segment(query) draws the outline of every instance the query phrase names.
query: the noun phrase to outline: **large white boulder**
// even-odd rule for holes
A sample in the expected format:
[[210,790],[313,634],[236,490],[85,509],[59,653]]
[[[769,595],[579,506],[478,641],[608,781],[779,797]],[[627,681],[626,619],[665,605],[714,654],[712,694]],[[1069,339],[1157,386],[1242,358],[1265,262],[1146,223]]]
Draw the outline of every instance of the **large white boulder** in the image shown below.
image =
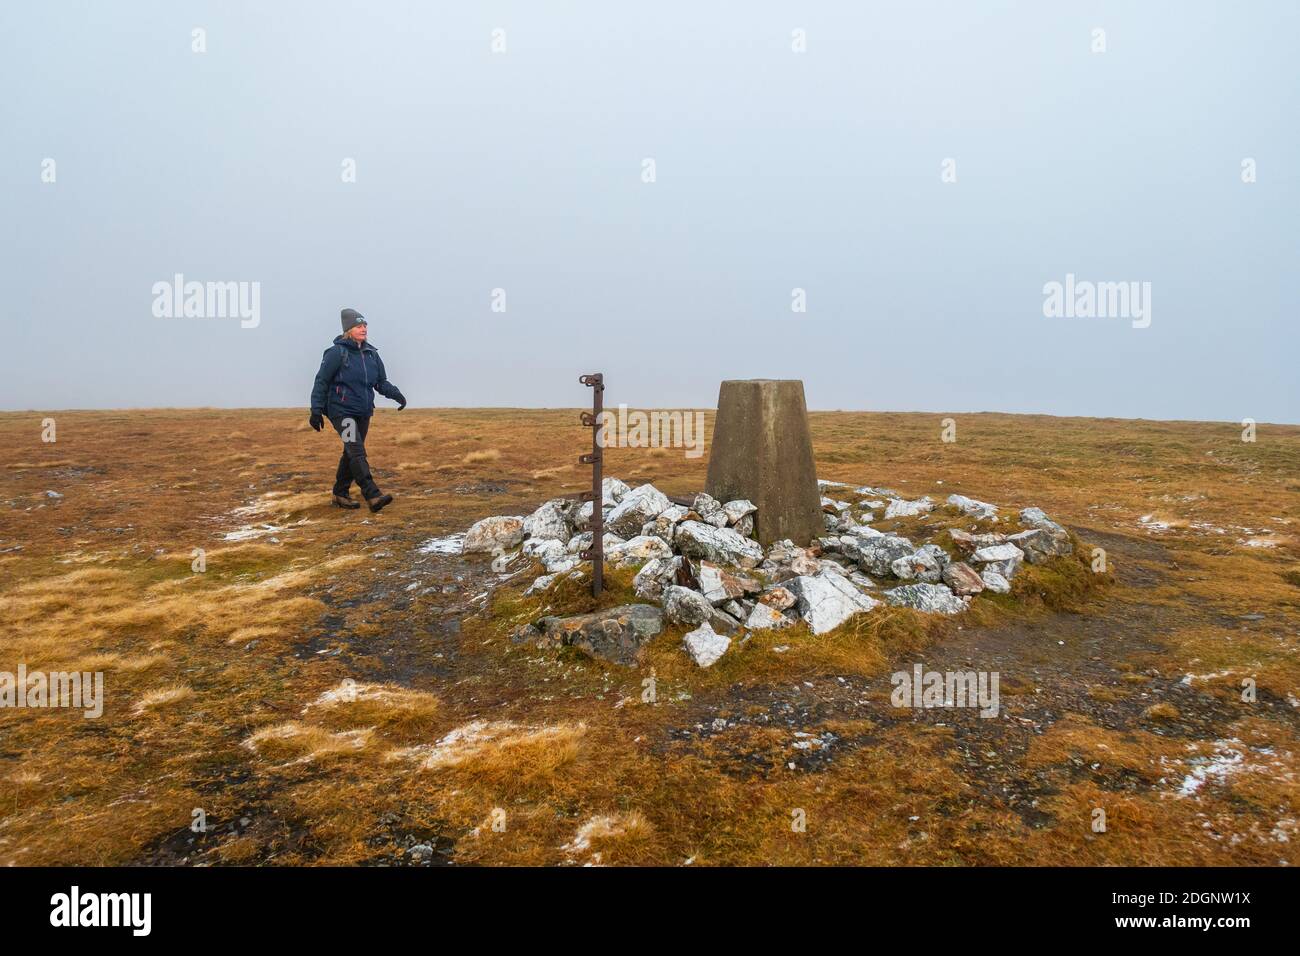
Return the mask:
[[978,519],[993,519],[997,517],[997,506],[961,495],[953,494],[948,497],[947,504],[956,507],[968,516]]
[[703,668],[709,667],[722,657],[729,647],[731,642],[729,637],[717,634],[707,622],[683,636],[683,645],[696,664]]
[[885,519],[919,516],[928,513],[934,509],[935,503],[927,496],[918,499],[909,501],[896,498],[889,500],[884,516]]
[[663,539],[653,535],[639,535],[614,546],[605,552],[606,558],[614,568],[642,563],[654,558],[671,558],[673,553],[671,547]]
[[687,520],[676,526],[675,543],[679,551],[686,556],[715,563],[750,568],[757,566],[764,558],[763,549],[757,542],[729,528],[718,528],[702,522]]
[[837,627],[854,614],[872,610],[880,603],[861,592],[843,576],[832,571],[824,570],[815,575],[801,575],[786,582],[786,587],[797,597],[799,614],[808,624],[814,634],[824,633]]
[[646,523],[654,520],[672,504],[668,497],[650,484],[643,484],[625,494],[621,500],[611,511],[605,521],[609,530],[624,537],[630,537],[640,534],[642,528]]
[[[602,514],[607,518],[609,514],[628,492],[629,488],[625,483],[616,478],[607,477],[602,480]],[[573,521],[576,530],[581,531],[589,528],[594,512],[593,502],[588,501],[581,504],[573,513]]]
[[572,533],[570,515],[573,503],[564,499],[554,499],[545,503],[530,515],[524,519],[524,530],[530,539],[548,539],[567,542]]
[[626,483],[615,477],[605,477],[602,481],[602,497],[606,505],[618,504],[631,489]]
[[462,546],[463,553],[494,553],[511,549],[522,542],[525,532],[524,525],[525,519],[521,516],[493,516],[481,520],[472,525],[466,534]]
[[857,561],[865,572],[881,577],[892,572],[892,563],[900,558],[910,556],[918,550],[907,537],[892,535],[881,535],[873,537],[851,537],[844,545],[844,554]]

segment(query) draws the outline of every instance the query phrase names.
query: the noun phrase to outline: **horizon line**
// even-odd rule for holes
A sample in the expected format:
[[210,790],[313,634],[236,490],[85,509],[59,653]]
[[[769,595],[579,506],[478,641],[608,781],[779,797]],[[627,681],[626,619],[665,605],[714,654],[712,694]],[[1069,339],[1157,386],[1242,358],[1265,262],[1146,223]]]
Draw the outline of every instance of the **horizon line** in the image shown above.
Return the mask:
[[[809,414],[923,415],[930,416],[960,415],[1079,419],[1102,421],[1222,425],[1240,428],[1245,420],[1225,419],[1124,417],[1111,415],[1071,415],[1042,412],[1010,412],[989,410],[973,411],[936,411],[840,408],[807,408]],[[303,412],[304,406],[197,406],[123,406],[96,408],[22,409],[0,409],[0,415],[138,412]],[[580,405],[568,406],[467,405],[417,406],[408,404],[406,409],[422,411],[511,411],[532,412],[589,410]],[[637,411],[699,411],[716,413],[716,407],[684,406],[641,406],[628,404],[627,409]],[[1300,422],[1276,422],[1252,420],[1254,424],[1287,427],[1300,427]],[[398,413],[398,409],[376,407],[375,411]],[[606,411],[617,409],[619,405],[607,406]]]

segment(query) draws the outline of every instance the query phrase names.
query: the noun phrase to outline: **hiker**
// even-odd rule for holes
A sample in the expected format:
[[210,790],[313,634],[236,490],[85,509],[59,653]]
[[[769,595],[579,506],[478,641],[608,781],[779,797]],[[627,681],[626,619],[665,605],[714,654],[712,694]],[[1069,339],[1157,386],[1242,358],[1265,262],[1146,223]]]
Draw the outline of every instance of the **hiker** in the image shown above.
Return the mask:
[[367,341],[367,320],[353,308],[341,310],[342,333],[325,352],[312,389],[309,425],[319,433],[326,416],[343,440],[343,453],[340,459],[333,489],[333,503],[340,508],[359,509],[361,504],[348,495],[354,479],[371,512],[378,512],[392,501],[393,497],[380,491],[371,474],[364,445],[374,407],[373,390],[398,403],[398,410],[406,408],[406,400],[398,388],[387,380],[383,363],[375,347]]

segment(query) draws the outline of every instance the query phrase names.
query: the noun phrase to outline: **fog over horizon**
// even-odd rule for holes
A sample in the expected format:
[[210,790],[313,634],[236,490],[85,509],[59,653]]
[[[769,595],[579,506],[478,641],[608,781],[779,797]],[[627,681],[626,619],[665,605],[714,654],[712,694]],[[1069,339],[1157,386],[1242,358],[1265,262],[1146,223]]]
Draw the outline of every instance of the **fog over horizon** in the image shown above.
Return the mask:
[[[432,8],[416,3],[53,3],[0,8],[0,213],[0,287],[21,347],[0,380],[0,408],[299,407],[305,415],[313,376],[347,306],[367,315],[371,338],[412,407],[582,407],[591,399],[578,374],[604,371],[608,407],[712,408],[724,378],[802,378],[810,409],[953,413],[986,411],[1123,418],[1299,423],[1300,264],[1300,6],[1293,3],[917,3],[904,6],[757,2],[639,6],[506,2]],[[159,291],[179,276],[194,283],[256,283],[257,318],[160,316]],[[1046,284],[1137,284],[1146,317],[1045,316]]]

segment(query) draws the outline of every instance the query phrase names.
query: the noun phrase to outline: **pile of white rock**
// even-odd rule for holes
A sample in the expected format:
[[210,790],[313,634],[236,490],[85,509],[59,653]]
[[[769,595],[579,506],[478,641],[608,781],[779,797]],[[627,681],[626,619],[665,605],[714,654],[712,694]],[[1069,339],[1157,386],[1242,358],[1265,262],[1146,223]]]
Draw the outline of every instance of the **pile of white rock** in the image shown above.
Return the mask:
[[[613,477],[603,483],[604,549],[606,562],[614,567],[639,566],[633,585],[639,598],[657,604],[670,622],[690,629],[683,646],[700,666],[711,666],[745,630],[781,629],[803,620],[815,635],[835,629],[854,615],[870,612],[884,603],[931,613],[958,614],[981,592],[1007,593],[1023,562],[1041,563],[1073,551],[1068,532],[1035,507],[1019,512],[1021,530],[1005,534],[948,529],[949,548],[879,531],[868,524],[882,508],[884,519],[925,515],[937,506],[929,497],[908,501],[887,489],[822,482],[823,490],[860,499],[852,502],[823,497],[827,534],[805,548],[784,539],[765,549],[753,538],[755,506],[747,500],[720,502],[706,494],[697,495],[690,506],[675,503],[649,483],[633,488]],[[462,547],[464,553],[490,553],[507,562],[522,557],[538,561],[546,571],[529,586],[527,594],[546,590],[562,576],[581,576],[579,553],[592,545],[593,504],[557,497],[526,516],[499,516],[481,519],[466,532]],[[945,502],[975,520],[1000,521],[997,506],[952,494]]]

